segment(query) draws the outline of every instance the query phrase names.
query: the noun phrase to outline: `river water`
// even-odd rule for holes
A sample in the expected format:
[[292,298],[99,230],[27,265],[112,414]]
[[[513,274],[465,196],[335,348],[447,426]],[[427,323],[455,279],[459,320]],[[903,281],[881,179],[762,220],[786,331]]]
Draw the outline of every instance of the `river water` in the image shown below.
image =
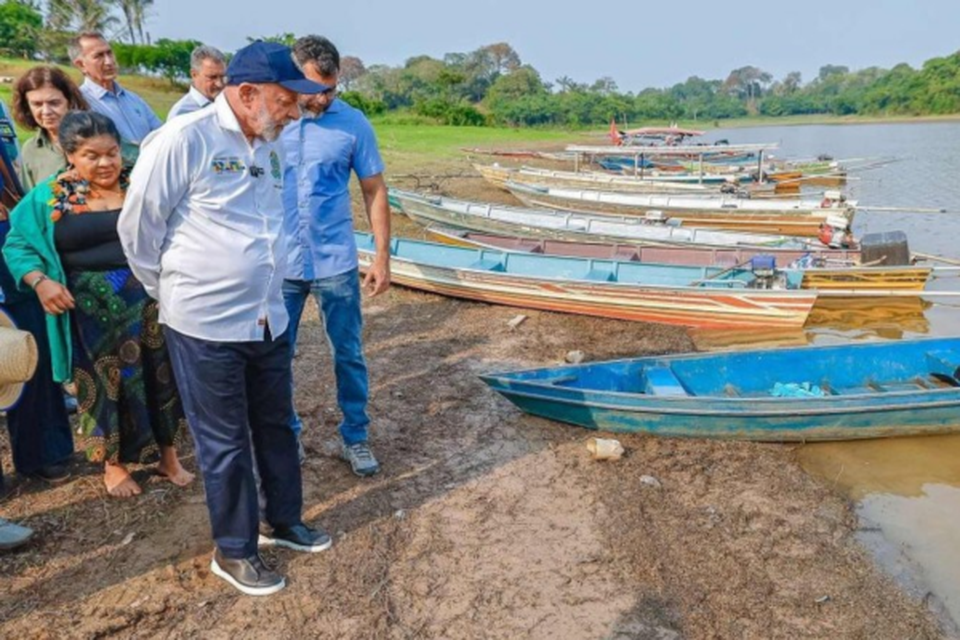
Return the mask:
[[[846,492],[855,501],[862,524],[860,538],[892,575],[917,596],[925,596],[942,617],[960,626],[960,435],[919,438],[896,438],[870,441],[808,444],[800,450],[801,463],[811,473]],[[837,159],[883,158],[897,161],[853,174],[845,191],[863,205],[890,206],[924,209],[946,209],[948,213],[901,213],[858,211],[854,227],[857,237],[864,233],[905,230],[912,251],[960,259],[960,123],[935,123],[768,127],[722,131],[710,137],[727,138],[732,144],[775,142],[781,146],[773,154],[785,158],[811,158],[825,153]],[[893,305],[837,305],[815,311],[803,332],[765,336],[727,336],[723,345],[704,338],[703,346],[822,344],[864,340],[894,340],[911,337],[960,335],[960,298],[928,298],[924,301],[901,302]],[[949,274],[930,283],[929,290],[960,291],[960,276]]]

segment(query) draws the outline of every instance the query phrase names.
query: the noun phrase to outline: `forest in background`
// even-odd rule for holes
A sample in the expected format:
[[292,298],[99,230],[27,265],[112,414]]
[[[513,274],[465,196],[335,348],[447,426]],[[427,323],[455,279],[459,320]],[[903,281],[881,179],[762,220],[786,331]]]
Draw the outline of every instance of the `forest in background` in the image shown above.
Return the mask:
[[[585,83],[566,76],[547,80],[508,43],[493,43],[468,52],[446,54],[440,59],[424,55],[409,58],[402,65],[366,64],[356,56],[344,55],[341,67],[341,96],[371,116],[388,115],[393,122],[427,122],[455,125],[549,126],[570,128],[651,121],[713,122],[752,116],[776,117],[802,115],[924,116],[960,113],[960,52],[928,60],[918,69],[904,63],[887,70],[876,67],[854,70],[842,65],[824,65],[815,78],[805,79],[795,70],[778,79],[758,66],[748,65],[732,70],[725,78],[705,79],[695,75],[668,88],[621,88],[610,76]],[[12,57],[66,63],[66,42],[77,31],[94,30],[106,34],[113,42],[118,61],[126,72],[165,77],[175,84],[188,82],[190,51],[200,42],[193,40],[151,40],[145,26],[155,8],[152,0],[7,0],[0,4],[0,53]],[[291,44],[297,36],[289,33],[259,38]]]

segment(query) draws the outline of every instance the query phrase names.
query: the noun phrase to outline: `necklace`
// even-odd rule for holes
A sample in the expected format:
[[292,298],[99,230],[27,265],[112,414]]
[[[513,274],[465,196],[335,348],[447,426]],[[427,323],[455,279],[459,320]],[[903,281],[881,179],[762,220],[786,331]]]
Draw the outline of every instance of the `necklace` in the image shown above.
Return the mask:
[[[91,211],[87,198],[101,199],[100,192],[92,189],[89,181],[80,179],[79,180],[68,177],[71,173],[71,169],[69,168],[63,173],[52,184],[52,198],[48,204],[52,207],[51,220],[56,222],[66,215],[86,213]],[[105,192],[122,196],[128,188],[130,169],[124,167],[120,174],[118,186],[118,190]]]

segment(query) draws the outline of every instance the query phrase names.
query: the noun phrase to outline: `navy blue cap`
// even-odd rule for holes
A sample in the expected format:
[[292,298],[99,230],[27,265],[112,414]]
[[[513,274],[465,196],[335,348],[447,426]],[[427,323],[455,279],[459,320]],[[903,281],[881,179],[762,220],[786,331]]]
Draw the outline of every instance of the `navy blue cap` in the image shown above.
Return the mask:
[[238,85],[242,83],[274,83],[301,94],[316,94],[327,90],[328,86],[308,80],[294,62],[292,50],[288,47],[275,43],[257,41],[238,50],[232,58],[226,71],[228,85]]

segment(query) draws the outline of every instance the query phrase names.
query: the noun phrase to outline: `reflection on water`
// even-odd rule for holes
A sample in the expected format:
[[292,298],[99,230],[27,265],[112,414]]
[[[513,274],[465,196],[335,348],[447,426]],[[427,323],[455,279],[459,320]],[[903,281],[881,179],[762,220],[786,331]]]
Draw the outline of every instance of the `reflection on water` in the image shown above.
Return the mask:
[[800,328],[777,328],[773,329],[730,330],[690,329],[688,333],[699,351],[733,350],[738,349],[801,347],[809,344],[811,340],[810,334]]
[[[920,591],[931,590],[956,625],[960,623],[960,479],[960,435],[810,444],[800,450],[800,461],[810,473],[841,489],[858,502],[857,509],[865,528],[878,528],[886,545],[863,538],[893,576],[907,571],[906,580],[920,584]],[[907,570],[902,566],[905,560],[910,566]]]
[[[929,589],[947,615],[960,625],[960,435],[812,444],[800,449],[801,464],[811,473],[842,490],[854,500],[868,532],[861,536],[892,575],[918,586],[921,596]],[[863,205],[947,209],[948,214],[858,211],[854,226],[855,234],[901,230],[907,233],[911,250],[960,260],[960,182],[954,178],[960,170],[960,123],[778,127],[724,131],[720,135],[738,143],[778,142],[783,157],[813,157],[824,152],[838,159],[871,157],[898,158],[897,162],[851,176],[847,193]],[[897,299],[818,302],[803,331],[811,343],[834,344],[863,339],[897,340],[907,338],[960,335],[960,298],[931,296],[927,299]],[[926,287],[931,291],[960,292],[960,278],[955,271],[940,271]],[[736,338],[731,346],[749,348],[758,344]],[[696,344],[703,349],[717,348],[708,340]],[[873,526],[883,535],[868,533]],[[759,344],[765,346],[768,338],[761,338]]]
[[[800,449],[800,459],[806,469],[846,492],[855,500],[860,500],[871,494],[882,493],[914,498],[922,496],[924,485],[938,484],[960,487],[960,435],[947,435],[844,442],[830,442],[809,444]],[[954,513],[960,526],[960,509]]]
[[891,340],[901,339],[906,335],[918,336],[930,333],[930,324],[924,312],[931,307],[933,303],[918,297],[911,298],[884,298],[828,299],[818,300],[807,321],[805,328],[814,337],[822,335],[843,335],[851,339],[874,337]]

